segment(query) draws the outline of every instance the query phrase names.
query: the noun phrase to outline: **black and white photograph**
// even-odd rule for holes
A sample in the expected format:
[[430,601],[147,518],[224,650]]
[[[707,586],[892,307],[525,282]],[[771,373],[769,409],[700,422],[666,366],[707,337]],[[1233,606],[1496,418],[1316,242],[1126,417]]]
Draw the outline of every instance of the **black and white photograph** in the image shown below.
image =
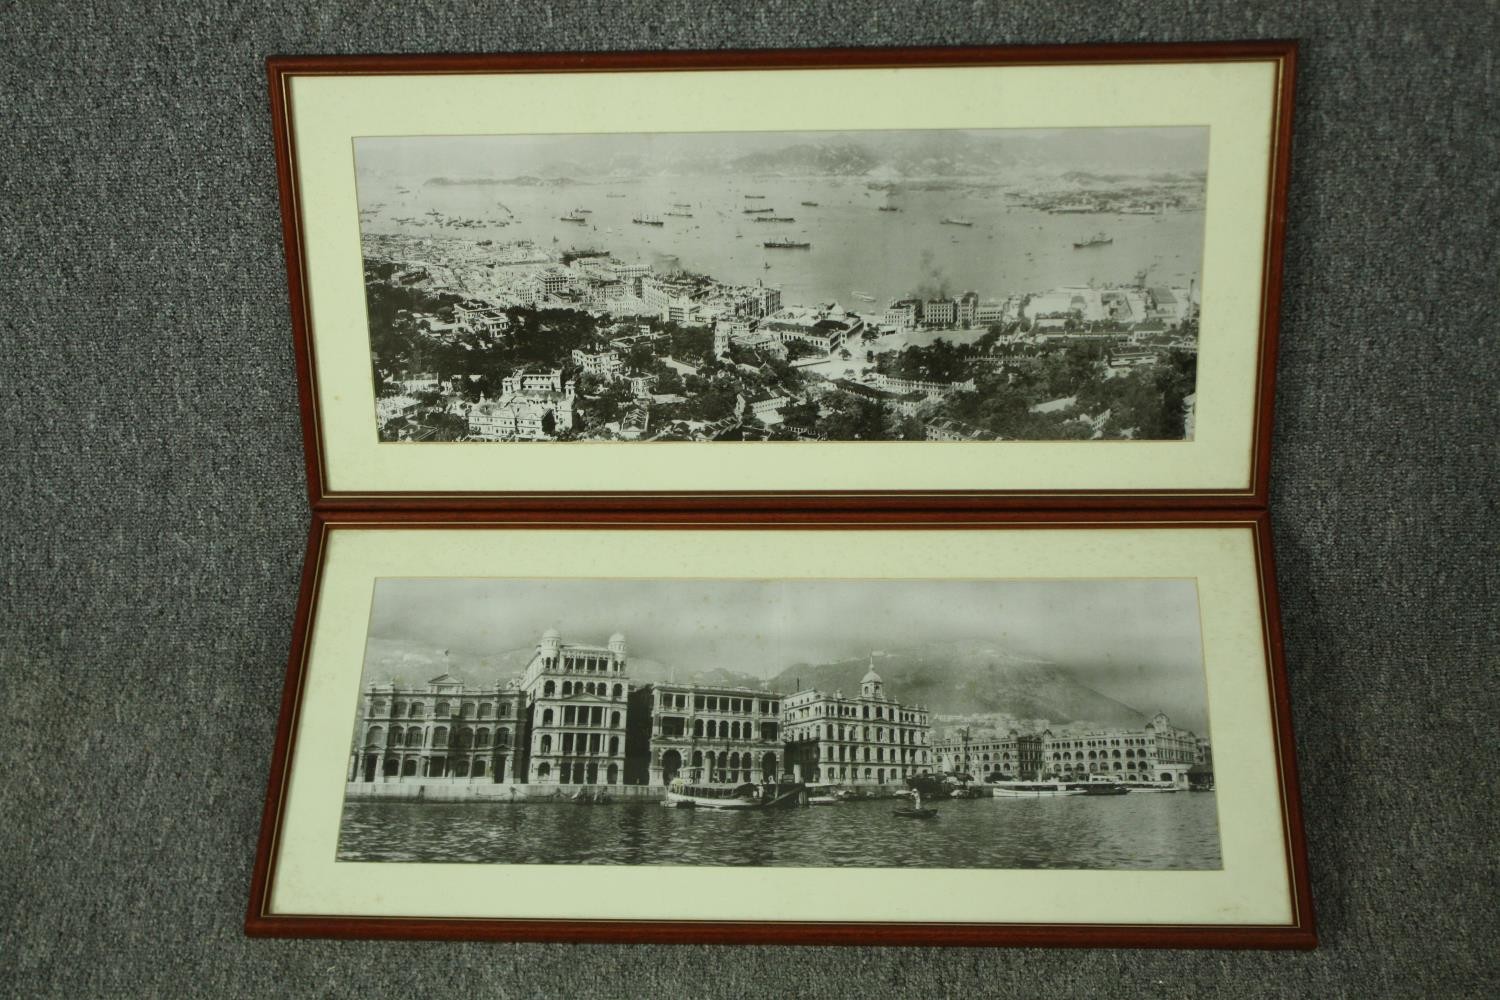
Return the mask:
[[616,441],[919,442],[1193,440],[1210,129],[1181,126],[816,132],[737,132],[355,137],[353,147],[377,431],[388,442]]
[[337,851],[339,861],[567,865],[996,869],[1219,870],[1222,864],[1197,586],[1193,579],[924,580],[508,579],[381,578],[376,581],[351,736]]

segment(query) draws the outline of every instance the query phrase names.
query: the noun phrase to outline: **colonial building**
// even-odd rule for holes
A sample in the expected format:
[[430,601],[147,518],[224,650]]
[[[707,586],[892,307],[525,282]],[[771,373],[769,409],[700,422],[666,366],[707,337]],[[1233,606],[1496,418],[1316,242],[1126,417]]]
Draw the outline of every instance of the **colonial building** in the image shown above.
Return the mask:
[[563,643],[556,628],[544,632],[520,680],[529,727],[528,781],[541,784],[620,785],[624,779],[626,726],[630,689],[625,637],[616,632],[605,647]]
[[872,660],[869,671],[862,677],[860,695],[852,698],[811,689],[796,693],[782,699],[782,720],[788,767],[800,769],[802,780],[861,786],[902,786],[907,778],[933,769],[929,714],[920,706],[906,707],[888,697]]
[[826,354],[830,354],[861,335],[864,323],[859,317],[831,302],[814,307],[788,306],[766,316],[757,327],[758,331],[773,336],[783,344],[795,342],[809,345]]
[[362,695],[361,717],[350,759],[349,782],[386,782],[438,778],[466,779],[478,782],[509,783],[525,779],[523,692],[511,685],[470,688],[446,672],[419,687],[406,687],[396,683],[370,684]]
[[763,691],[737,688],[666,684],[650,685],[639,693],[641,713],[649,722],[649,761],[647,778],[651,784],[666,784],[685,767],[698,768],[704,780],[732,782],[774,781],[782,772],[781,696]]
[[1079,732],[1046,730],[1039,734],[1020,734],[1013,730],[1005,737],[971,740],[961,734],[944,739],[936,746],[940,770],[951,773],[969,773],[979,780],[993,773],[1021,779],[1041,778],[1084,779],[1093,774],[1106,774],[1129,780],[1173,783],[1185,787],[1194,764],[1211,766],[1212,754],[1208,741],[1192,732],[1175,728],[1165,714],[1159,713],[1142,728],[1113,728]]

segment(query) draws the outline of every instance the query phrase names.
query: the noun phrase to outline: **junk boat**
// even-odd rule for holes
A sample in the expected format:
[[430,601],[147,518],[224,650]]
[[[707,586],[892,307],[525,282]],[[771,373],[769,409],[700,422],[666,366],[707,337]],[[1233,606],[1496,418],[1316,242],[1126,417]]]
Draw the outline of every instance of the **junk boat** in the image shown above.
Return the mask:
[[674,778],[668,786],[663,804],[667,807],[726,810],[741,810],[796,806],[806,797],[806,785],[786,776],[779,781],[759,784],[705,780],[701,768],[688,768]]
[[1031,798],[1082,795],[1084,790],[1062,782],[1050,781],[1016,781],[995,783],[991,788],[991,794],[998,798]]
[[1101,232],[1086,240],[1082,241],[1076,241],[1072,244],[1075,249],[1079,249],[1112,244],[1113,238]]

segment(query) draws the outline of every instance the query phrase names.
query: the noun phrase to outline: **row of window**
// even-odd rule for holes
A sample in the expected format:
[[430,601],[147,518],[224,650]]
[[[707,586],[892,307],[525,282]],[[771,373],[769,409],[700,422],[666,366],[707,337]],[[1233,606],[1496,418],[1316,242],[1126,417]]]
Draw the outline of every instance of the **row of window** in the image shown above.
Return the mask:
[[625,687],[618,682],[611,687],[607,682],[585,682],[563,681],[559,687],[552,679],[544,683],[542,693],[543,697],[568,696],[579,694],[585,694],[622,699],[626,693]]
[[793,739],[821,739],[851,742],[898,743],[904,745],[923,745],[926,741],[924,731],[918,730],[863,726],[863,727],[828,724],[820,726],[805,727],[793,731]]
[[921,751],[901,750],[902,757],[898,758],[896,749],[892,747],[887,758],[887,750],[882,747],[875,747],[873,758],[871,748],[867,746],[862,748],[862,759],[860,755],[860,748],[839,745],[823,744],[820,756],[826,760],[851,761],[868,761],[884,762],[888,760],[892,762],[926,763],[927,754]]
[[[606,744],[600,733],[584,734],[561,733],[560,746],[560,753],[565,756],[574,754],[596,756],[606,752],[608,756],[618,756],[620,744],[618,736],[609,736]],[[540,737],[538,751],[540,755],[552,754],[553,738],[551,734],[545,734]]]
[[[560,718],[562,725],[601,727],[605,725],[606,717],[602,706],[570,706],[562,707]],[[541,726],[552,726],[558,717],[552,708],[547,708],[542,711]],[[612,710],[607,717],[608,728],[618,729],[621,725],[621,712]]]
[[[426,731],[424,727],[411,726],[404,730],[398,726],[391,727],[387,741],[385,728],[376,724],[367,731],[366,746],[372,747],[387,746],[392,747],[421,748],[427,745],[425,738]],[[453,734],[453,745],[461,750],[473,747],[483,748],[490,746],[491,730],[482,727],[476,730],[465,727],[455,730]],[[445,748],[449,745],[450,732],[448,727],[440,726],[431,730],[431,747]],[[506,746],[510,741],[510,730],[501,727],[493,733],[497,745]]]
[[[485,719],[493,717],[504,718],[510,717],[510,706],[508,702],[499,703],[497,717],[495,705],[489,702],[463,702],[457,707],[459,717],[463,719]],[[422,718],[428,709],[423,702],[407,702],[395,701],[391,715],[396,718]],[[454,704],[446,700],[439,700],[430,708],[434,717],[445,718],[453,714]],[[387,703],[384,699],[376,699],[371,704],[370,715],[376,717],[386,715]]]
[[871,706],[867,704],[860,706],[862,711],[856,712],[854,706],[840,703],[825,703],[821,702],[804,708],[787,711],[788,721],[812,717],[832,717],[872,719],[888,719],[889,721],[920,725],[925,725],[925,721],[919,717],[921,713],[900,711],[896,708],[890,708],[888,714],[885,707],[879,705]]

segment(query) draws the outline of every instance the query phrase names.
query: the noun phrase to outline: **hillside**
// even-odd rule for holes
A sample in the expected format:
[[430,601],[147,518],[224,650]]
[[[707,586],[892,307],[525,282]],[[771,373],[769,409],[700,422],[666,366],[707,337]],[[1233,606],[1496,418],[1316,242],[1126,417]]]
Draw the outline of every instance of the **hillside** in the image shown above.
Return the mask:
[[[1110,698],[1076,680],[1065,666],[1023,657],[995,643],[982,640],[957,640],[883,651],[875,655],[873,664],[885,683],[887,694],[905,703],[923,704],[935,715],[1003,714],[1021,718],[1046,719],[1057,725],[1083,721],[1108,725],[1142,725],[1147,718],[1143,712]],[[818,665],[796,664],[770,680],[770,689],[783,693],[809,688],[855,696],[870,662],[868,657]]]

